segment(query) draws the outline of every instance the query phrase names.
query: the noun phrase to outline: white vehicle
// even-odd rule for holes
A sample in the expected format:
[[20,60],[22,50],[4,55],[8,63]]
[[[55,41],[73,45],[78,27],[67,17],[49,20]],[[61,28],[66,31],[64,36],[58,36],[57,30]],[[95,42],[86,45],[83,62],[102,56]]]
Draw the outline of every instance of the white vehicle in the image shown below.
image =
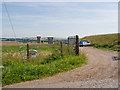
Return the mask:
[[30,55],[36,55],[37,54],[37,50],[29,50]]
[[81,40],[80,42],[79,40],[79,44],[80,48],[82,46],[90,46],[90,43],[86,40]]
[[[35,57],[39,55],[38,53],[37,55],[38,51],[36,50],[29,50],[29,56],[31,57]],[[22,59],[27,59],[27,55],[26,54],[23,58],[22,56]]]

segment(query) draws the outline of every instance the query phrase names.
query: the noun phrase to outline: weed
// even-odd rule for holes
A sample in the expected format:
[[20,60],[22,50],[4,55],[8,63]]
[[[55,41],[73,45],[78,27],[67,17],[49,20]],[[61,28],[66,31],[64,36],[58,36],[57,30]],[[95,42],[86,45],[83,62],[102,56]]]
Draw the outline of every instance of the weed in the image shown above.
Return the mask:
[[60,46],[55,44],[53,45],[40,45],[34,46],[36,45],[30,46],[30,49],[36,49],[40,52],[37,53],[40,55],[34,58],[30,58],[29,60],[21,59],[21,58],[18,52],[18,46],[3,46],[3,54],[2,52],[3,57],[2,60],[4,68],[3,67],[2,78],[2,84],[3,86],[15,83],[18,83],[24,81],[32,80],[46,77],[55,75],[56,74],[60,72],[62,72],[70,70],[75,68],[78,67],[82,66],[82,65],[87,63],[87,59],[84,54],[79,54],[81,55],[77,56],[71,54],[69,55],[67,51],[66,45],[63,45],[64,49],[63,51],[64,55],[62,58],[60,51]]

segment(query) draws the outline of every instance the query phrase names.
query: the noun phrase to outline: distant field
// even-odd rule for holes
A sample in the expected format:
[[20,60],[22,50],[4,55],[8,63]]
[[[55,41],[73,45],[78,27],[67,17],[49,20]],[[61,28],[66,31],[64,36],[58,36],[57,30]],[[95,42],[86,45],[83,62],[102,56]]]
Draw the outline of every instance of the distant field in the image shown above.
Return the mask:
[[18,43],[14,41],[2,41],[2,45],[17,45]]
[[[118,34],[105,34],[103,35],[99,35],[87,36],[83,38],[79,39],[82,40],[88,40],[91,44],[93,46],[97,48],[104,49],[108,49],[118,51],[120,51],[120,47],[119,43],[120,45],[120,40],[118,38]],[[119,33],[119,35],[120,35],[120,34]]]
[[[2,41],[2,45],[26,45],[28,43],[21,43],[13,41]],[[29,43],[29,45],[41,45],[39,44],[41,43]],[[48,44],[47,42],[46,42],[42,43],[41,44]]]

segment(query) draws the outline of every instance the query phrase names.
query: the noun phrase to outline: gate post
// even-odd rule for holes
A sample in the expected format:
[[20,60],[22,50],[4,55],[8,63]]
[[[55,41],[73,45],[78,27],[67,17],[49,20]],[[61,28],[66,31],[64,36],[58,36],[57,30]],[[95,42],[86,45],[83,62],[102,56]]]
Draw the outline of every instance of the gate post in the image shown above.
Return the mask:
[[75,54],[76,56],[79,55],[79,42],[78,44],[79,40],[78,35],[76,35],[76,41]]
[[70,54],[69,47],[69,36],[68,39],[68,54]]
[[61,48],[61,56],[63,56],[63,50],[62,41],[60,42]]
[[27,59],[29,59],[29,44],[27,44]]

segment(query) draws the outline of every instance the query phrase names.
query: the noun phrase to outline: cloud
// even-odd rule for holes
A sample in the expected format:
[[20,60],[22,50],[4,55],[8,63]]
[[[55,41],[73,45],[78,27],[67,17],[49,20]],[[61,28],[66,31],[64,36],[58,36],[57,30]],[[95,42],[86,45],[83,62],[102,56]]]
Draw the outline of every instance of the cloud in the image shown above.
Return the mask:
[[76,3],[72,3],[60,2],[62,3],[54,2],[40,2],[42,3],[38,2],[24,2],[20,3],[7,3],[10,5],[20,6],[31,7],[35,7],[48,6],[52,6],[57,7],[62,6],[60,7],[65,6],[77,6],[77,4]]
[[[109,16],[105,17],[98,18],[94,17],[96,18],[88,18],[90,19],[84,18],[65,18],[67,19],[63,18],[53,17],[48,16],[36,15],[32,16],[34,15],[21,15],[23,16],[19,15],[21,16],[17,15],[19,16],[12,16],[11,18],[13,22],[17,25],[32,25],[34,28],[34,26],[38,26],[38,28],[40,24],[43,25],[47,24],[46,25],[50,24],[48,25],[55,24],[70,25],[75,24],[82,25],[86,25],[84,24],[89,25],[93,24],[91,25],[104,24],[111,24],[109,23],[114,24],[116,24],[118,22],[117,18]],[[4,17],[4,20],[8,18]],[[4,21],[4,23],[8,23],[6,22]]]
[[119,2],[119,0],[3,0],[6,2]]
[[[100,4],[101,6],[97,6],[99,4],[97,3],[96,7],[92,6],[92,4],[88,3],[89,5],[86,5],[84,6],[84,4],[82,5],[81,3],[56,3],[54,2],[54,3],[37,3],[37,2],[27,3],[27,2],[24,2],[24,3],[7,3],[8,9],[9,7],[16,6],[17,7],[17,6],[20,6],[20,7],[37,7],[35,8],[37,12],[37,10],[49,11],[49,10],[54,9],[55,10],[56,9],[56,10],[60,10],[60,11],[67,11],[68,12],[68,11],[71,11],[71,12],[74,11],[75,12],[76,11],[76,12],[83,12],[83,13],[117,13],[118,12],[118,6],[117,3],[112,3],[112,4],[110,3],[105,4],[103,3],[103,4]],[[96,3],[93,3],[93,4],[96,4]],[[96,8],[96,7],[99,7],[99,8]],[[89,5],[91,5],[90,7]],[[81,8],[80,5],[81,5]],[[91,7],[92,6],[92,8]],[[102,7],[102,8],[101,7]],[[86,8],[86,9],[85,9]],[[101,8],[101,9],[100,8]]]
[[[16,21],[18,23],[23,23],[23,22],[27,24],[29,20],[29,24],[31,20],[31,24],[33,22],[37,23],[41,23],[46,24],[44,23],[50,24],[54,23],[65,24],[95,24],[99,23],[97,24],[104,23],[116,23],[118,19],[117,14],[118,16],[118,11],[115,9],[108,9],[110,10],[106,9],[81,9],[77,8],[73,9],[70,7],[71,8],[67,7],[63,7],[65,8],[61,8],[60,7],[59,12],[61,11],[63,12],[56,15],[56,13],[52,12],[48,13],[46,9],[44,10],[44,7],[43,10],[44,11],[46,10],[46,14],[32,14],[34,15],[26,14],[22,14],[18,15],[20,14],[11,15],[12,20]],[[76,17],[74,14],[74,17],[68,14],[72,13],[70,12],[74,12],[76,13],[77,11],[78,15]],[[91,17],[93,18],[86,18],[86,16],[79,16],[81,15],[85,15],[87,14]],[[3,18],[4,20],[8,18],[4,16]],[[54,13],[52,16],[49,14]],[[50,4],[46,3],[47,6]],[[45,3],[43,4],[42,2],[43,6]],[[48,9],[50,12],[49,8]]]
[[[22,36],[27,36],[29,30],[30,34],[28,35],[33,35],[34,32],[34,35],[38,33],[41,33],[45,35],[51,34],[52,32],[57,36],[59,33],[59,36],[62,36],[63,31],[60,30],[64,30],[64,33],[68,31],[69,29],[69,34],[77,33],[80,29],[81,30],[83,30],[79,33],[85,34],[87,32],[92,33],[96,33],[97,31],[95,30],[100,30],[98,31],[99,33],[103,32],[107,32],[111,31],[112,33],[115,29],[116,31],[117,23],[117,17],[118,13],[116,3],[114,7],[110,4],[107,6],[105,6],[109,4],[102,4],[102,6],[98,6],[93,3],[92,5],[95,6],[91,8],[90,5],[88,8],[89,2],[88,5],[84,6],[79,5],[79,3],[26,3],[7,3],[9,12],[10,12],[10,16],[16,31],[18,35],[22,35],[21,32],[23,32],[26,34]],[[3,16],[4,30],[9,31],[11,31],[8,29],[12,28],[6,24],[9,24],[8,17],[7,18],[4,14]],[[78,30],[77,32],[73,30]],[[16,6],[20,5],[19,6],[19,7]],[[5,14],[5,12],[2,13]],[[92,29],[91,30],[91,31],[88,30]],[[6,34],[5,32],[4,36]],[[66,34],[67,36],[68,34],[68,33]],[[29,8],[24,8],[27,7]],[[12,7],[13,6],[15,7]],[[33,8],[34,7],[36,8]],[[101,30],[103,31],[100,31]]]

